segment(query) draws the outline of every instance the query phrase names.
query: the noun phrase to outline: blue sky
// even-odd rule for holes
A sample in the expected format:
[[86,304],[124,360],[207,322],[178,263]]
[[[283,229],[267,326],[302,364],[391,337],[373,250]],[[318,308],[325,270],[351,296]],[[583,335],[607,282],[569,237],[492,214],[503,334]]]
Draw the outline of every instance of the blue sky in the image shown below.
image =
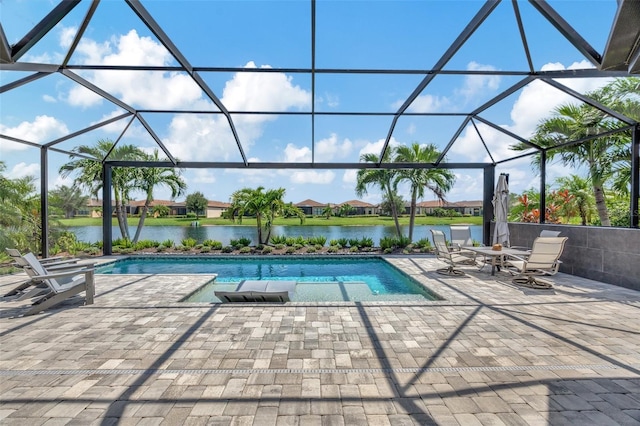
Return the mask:
[[[479,1],[318,1],[316,12],[316,68],[430,70],[483,4]],[[192,65],[238,68],[311,68],[310,3],[306,1],[199,1],[145,1],[141,2]],[[310,112],[313,101],[316,112],[395,112],[425,76],[416,74],[316,74],[313,100],[311,78],[308,73],[201,72],[202,78],[230,111]],[[58,72],[0,95],[0,134],[41,145],[124,112],[121,108],[99,97]],[[257,168],[250,170],[218,169],[193,169],[183,171],[189,193],[200,191],[209,199],[227,202],[232,191],[245,187],[287,188],[287,201],[297,202],[309,198],[322,202],[341,202],[354,199],[356,170],[270,170]],[[175,66],[179,64],[123,1],[102,1],[69,63],[75,65],[128,65]],[[186,73],[150,71],[74,71],[136,109],[219,110]],[[144,117],[174,156],[184,161],[241,161],[240,154],[222,115],[145,113]],[[311,162],[311,120],[305,115],[231,114],[249,162]],[[484,70],[523,71],[529,70],[510,1],[503,0],[443,69],[453,71]],[[389,116],[316,116],[315,162],[357,162],[361,154],[380,151],[392,120]],[[408,109],[413,112],[466,113],[483,104],[522,77],[461,74],[437,76]],[[531,136],[537,123],[559,104],[577,100],[538,80],[483,113],[483,117],[523,137]],[[535,70],[581,69],[594,67],[528,3],[518,1]],[[548,2],[599,52],[603,52],[616,9],[616,0],[565,0]],[[404,116],[398,120],[391,144],[434,143],[443,150],[464,118],[459,116],[435,117]],[[515,155],[508,145],[514,142],[502,133],[480,124],[481,140],[471,125],[462,132],[446,158],[452,162],[482,162],[490,160],[482,145],[484,140],[496,161]],[[19,61],[60,64],[90,4],[83,1]],[[1,0],[0,22],[10,45],[17,42],[57,3],[42,0]],[[0,160],[5,162],[9,176],[39,175],[39,150],[0,137]],[[479,171],[456,169],[457,183],[447,198],[453,201],[482,199],[482,176]],[[496,171],[509,173],[513,193],[539,185],[527,158],[502,164]],[[65,151],[103,139],[117,139],[129,122],[128,118],[56,145]],[[151,150],[158,146],[137,121],[126,130],[120,142]],[[50,153],[50,188],[72,182],[57,175],[57,169],[69,159],[64,154]],[[584,94],[610,81],[602,79],[569,79],[560,82]],[[32,73],[1,70],[1,86],[27,76]],[[549,164],[549,180],[571,171],[559,164]],[[376,204],[382,198],[378,189],[373,187],[363,199]],[[168,191],[157,189],[156,198],[169,198]],[[400,188],[406,200],[409,196],[407,188]]]

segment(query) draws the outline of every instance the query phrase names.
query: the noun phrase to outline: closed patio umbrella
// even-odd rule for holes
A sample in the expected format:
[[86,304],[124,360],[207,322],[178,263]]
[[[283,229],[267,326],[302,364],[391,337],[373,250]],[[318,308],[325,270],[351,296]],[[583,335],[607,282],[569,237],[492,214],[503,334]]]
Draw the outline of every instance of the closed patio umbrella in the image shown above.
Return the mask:
[[501,174],[498,179],[492,203],[494,208],[495,224],[493,239],[493,244],[501,244],[504,246],[509,246],[509,230],[507,221],[509,209],[509,190],[506,175]]

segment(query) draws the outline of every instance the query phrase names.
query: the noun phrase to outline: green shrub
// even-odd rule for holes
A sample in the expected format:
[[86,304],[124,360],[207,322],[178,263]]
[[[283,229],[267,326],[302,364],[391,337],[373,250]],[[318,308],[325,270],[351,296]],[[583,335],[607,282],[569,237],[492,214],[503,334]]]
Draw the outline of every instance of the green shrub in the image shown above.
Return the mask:
[[359,250],[360,249],[356,246],[351,246],[350,248],[350,252],[355,253],[353,252],[358,252]]
[[190,249],[195,247],[197,243],[197,240],[193,238],[186,238],[181,241],[182,246],[186,247]]
[[262,249],[262,253],[267,254],[272,252],[273,250],[274,249],[270,246],[264,246]]
[[338,245],[329,245],[331,246],[327,249],[328,253],[336,253],[340,250],[339,249]]
[[285,246],[285,244],[279,243],[281,244],[276,244],[275,247],[276,249],[280,250],[284,248]]
[[307,253],[315,253],[316,251],[315,247],[313,246],[311,246],[307,248]]
[[222,252],[225,253],[232,253],[234,251],[234,247],[230,246],[225,246],[222,248]]
[[391,248],[388,248],[384,249],[383,253],[385,254],[389,254],[393,252],[393,249]]
[[244,246],[239,249],[240,254],[241,253],[244,254],[251,253],[252,250],[251,247],[247,246]]
[[380,239],[380,248],[383,250],[392,249],[396,247],[396,243],[395,238],[386,236]]
[[84,252],[89,255],[98,255],[101,251],[100,249],[94,246],[87,247],[89,248],[84,249]]
[[317,244],[313,247],[318,251],[322,249],[325,246],[321,244]]
[[355,239],[351,238],[353,239],[349,239],[348,242],[349,247],[355,247],[357,248],[359,246],[360,240],[356,238]]
[[321,245],[319,246],[324,246],[327,240],[327,237],[325,236],[313,236],[315,237],[310,237],[308,238],[308,242],[310,245],[314,245],[316,246]]
[[340,245],[338,240],[336,239],[332,239],[331,241],[330,239],[329,245],[332,246],[338,246]]
[[423,238],[415,242],[415,246],[422,249],[423,248],[429,248],[431,247],[431,243],[430,239],[426,238]]
[[287,237],[285,236],[279,236],[275,235],[270,238],[270,242],[274,245],[283,244],[283,245],[287,243],[286,242]]
[[244,237],[240,237],[242,238],[235,239],[231,239],[229,244],[237,249],[248,246],[251,244],[251,239]]
[[337,239],[338,243],[341,247],[347,247],[348,245],[348,239],[346,238],[341,238]]
[[161,245],[156,248],[156,252],[160,253],[166,251],[166,247]]
[[161,243],[161,247],[162,246],[166,248],[170,248],[174,247],[174,243],[173,240],[169,239],[167,239]]
[[202,254],[203,253],[207,253],[211,252],[211,247],[209,246],[202,246],[200,250]]
[[293,247],[287,247],[286,251],[285,252],[286,254],[290,254],[295,253],[296,249]]
[[358,247],[362,248],[365,247],[373,247],[373,239],[369,237],[363,237],[359,240],[358,245]]
[[125,248],[133,248],[133,245],[129,239],[125,238],[117,238],[112,241],[112,246],[119,246]]

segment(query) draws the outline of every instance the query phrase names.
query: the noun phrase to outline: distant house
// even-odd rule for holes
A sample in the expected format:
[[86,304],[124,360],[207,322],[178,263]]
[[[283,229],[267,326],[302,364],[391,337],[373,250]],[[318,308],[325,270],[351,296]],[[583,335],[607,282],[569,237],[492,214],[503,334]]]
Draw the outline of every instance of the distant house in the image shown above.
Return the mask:
[[322,203],[309,199],[308,199],[295,204],[294,205],[303,211],[305,215],[310,216],[323,216],[323,211],[326,207],[328,203]]
[[430,201],[424,201],[416,204],[416,213],[430,215],[434,214],[435,209],[451,209],[463,215],[480,216],[483,214],[483,202],[479,200],[450,202],[442,202],[439,200],[434,200]]
[[339,204],[335,207],[334,211],[339,210],[341,206],[347,204],[353,208],[349,215],[374,215],[378,214],[378,206],[362,201],[358,200],[350,200]]
[[206,218],[218,218],[222,216],[226,210],[230,207],[230,203],[223,202],[219,201],[209,200],[207,205]]

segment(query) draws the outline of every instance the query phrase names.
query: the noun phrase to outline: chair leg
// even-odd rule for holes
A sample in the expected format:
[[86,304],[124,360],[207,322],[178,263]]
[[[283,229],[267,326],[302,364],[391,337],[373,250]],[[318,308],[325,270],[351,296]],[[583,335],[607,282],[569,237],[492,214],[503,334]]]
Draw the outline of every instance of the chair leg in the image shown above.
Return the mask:
[[449,267],[437,269],[436,272],[437,272],[444,275],[453,276],[463,276],[466,274],[461,270],[456,269],[452,266],[447,266]]
[[511,280],[514,284],[535,289],[549,289],[553,288],[552,284],[547,282],[538,280],[532,275],[518,275]]

